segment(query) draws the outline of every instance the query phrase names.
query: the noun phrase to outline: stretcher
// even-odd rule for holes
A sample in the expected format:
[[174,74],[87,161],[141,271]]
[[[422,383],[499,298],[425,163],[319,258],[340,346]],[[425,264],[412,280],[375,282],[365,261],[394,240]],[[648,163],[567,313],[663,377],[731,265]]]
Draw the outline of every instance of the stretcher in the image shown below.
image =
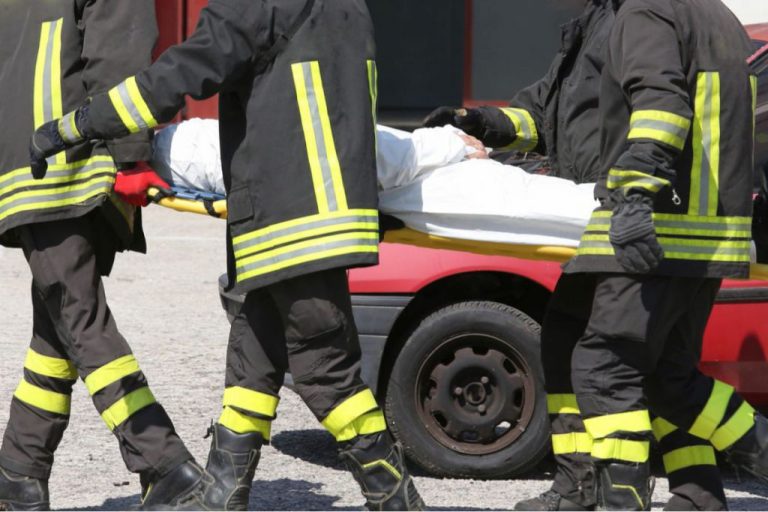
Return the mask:
[[[575,255],[576,249],[572,247],[517,244],[510,244],[449,238],[421,232],[408,228],[386,231],[384,242],[406,244],[426,248],[471,252],[477,254],[513,257],[523,259],[564,263]],[[176,195],[172,197],[163,197],[158,189],[150,189],[149,194],[150,199],[160,206],[181,212],[212,216],[217,218],[226,219],[227,213],[226,199],[220,195],[174,187],[172,189]],[[751,264],[750,279],[768,280],[768,264]]]

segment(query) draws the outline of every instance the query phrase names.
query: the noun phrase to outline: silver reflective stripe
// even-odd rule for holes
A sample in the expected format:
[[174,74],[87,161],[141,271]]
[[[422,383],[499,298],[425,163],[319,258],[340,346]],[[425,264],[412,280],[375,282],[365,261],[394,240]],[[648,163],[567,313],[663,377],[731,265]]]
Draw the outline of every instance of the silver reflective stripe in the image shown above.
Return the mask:
[[698,213],[701,215],[707,215],[709,194],[710,176],[712,171],[711,158],[711,151],[712,133],[711,129],[712,107],[713,83],[713,77],[711,73],[706,73],[705,100],[705,107],[701,123],[702,129],[702,159],[700,192]]
[[348,247],[353,248],[362,246],[371,247],[377,247],[379,243],[378,238],[373,239],[356,238],[348,240],[343,240],[318,244],[288,252],[276,256],[259,259],[253,262],[238,262],[237,271],[238,276],[260,270],[271,266],[283,264],[290,264],[290,261],[300,257]]
[[[243,252],[250,248],[264,245],[263,249],[268,249],[277,244],[271,242],[287,236],[303,233],[307,233],[307,237],[312,236],[315,230],[331,226],[342,226],[347,224],[358,223],[373,224],[378,225],[378,216],[348,215],[316,220],[276,230],[263,235],[238,241],[241,237],[236,238],[232,248],[237,255]],[[359,231],[365,228],[353,228],[352,230]],[[371,228],[372,231],[378,228]]]
[[76,110],[65,115],[60,121],[58,130],[60,135],[66,143],[74,144],[83,140],[77,129],[75,121],[76,115]]
[[128,90],[127,81],[124,81],[116,87],[116,89],[127,111],[141,131],[150,128],[151,128],[143,118],[138,108],[131,97]]
[[[53,81],[52,77],[53,71],[53,65],[55,38],[56,31],[62,20],[60,19],[55,21],[49,22],[47,46],[45,50],[46,54],[43,69],[42,104],[43,110],[43,124],[54,120],[53,105]],[[55,155],[46,159],[49,165],[54,164],[58,161]]]
[[[69,199],[76,199],[81,197],[85,200],[89,199],[89,195],[94,192],[102,191],[107,192],[112,188],[113,179],[109,177],[96,178],[103,181],[96,182],[80,189],[66,191],[64,192],[44,189],[39,191],[41,193],[28,197],[9,198],[9,200],[0,202],[0,220],[10,214],[10,210],[18,208],[22,206],[40,204],[39,208],[31,208],[34,209],[43,209],[51,206],[44,204],[50,202],[54,202],[65,201]],[[61,203],[54,206],[63,206]]]
[[672,123],[659,120],[643,119],[632,121],[631,125],[631,129],[649,129],[658,130],[680,138],[684,142],[687,138],[689,130],[687,128],[678,126]]
[[518,120],[518,124],[517,128],[521,131],[523,135],[522,138],[527,141],[532,140],[532,133],[528,121],[523,114],[513,109],[503,109],[507,114],[514,116]]
[[304,78],[314,134],[317,144],[317,149],[328,206],[329,211],[335,211],[339,209],[333,182],[331,167],[328,157],[326,147],[326,142],[322,125],[320,110],[317,98],[316,85],[313,80],[311,62],[305,62],[300,64]]
[[3,180],[0,176],[0,199],[4,195],[14,191],[12,190],[20,187],[19,185],[31,186],[36,185],[41,186],[49,184],[52,186],[65,186],[72,181],[62,183],[50,184],[50,180],[71,177],[81,174],[101,169],[105,172],[110,172],[115,170],[114,164],[110,161],[95,161],[86,164],[80,167],[65,169],[58,169],[52,168],[46,173],[46,177],[42,180],[34,180],[29,172],[18,174],[7,180]]

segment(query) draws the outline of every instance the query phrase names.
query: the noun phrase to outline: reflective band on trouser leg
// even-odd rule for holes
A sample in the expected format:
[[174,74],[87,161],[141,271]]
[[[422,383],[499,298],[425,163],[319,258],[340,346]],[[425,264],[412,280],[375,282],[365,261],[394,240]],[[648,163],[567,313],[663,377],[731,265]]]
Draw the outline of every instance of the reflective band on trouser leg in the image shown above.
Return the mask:
[[652,422],[652,429],[655,437],[657,441],[660,441],[673,432],[677,430],[677,427],[663,418],[657,416]]
[[666,473],[669,474],[687,468],[695,466],[716,466],[716,459],[714,450],[711,446],[697,445],[695,446],[689,446],[673,450],[663,455],[663,461]]
[[[36,129],[45,123],[63,117],[62,83],[61,70],[61,54],[63,17],[59,19],[42,23],[40,39],[36,62],[35,72],[33,108],[34,116],[34,125]],[[66,153],[62,152],[47,160],[51,163],[66,164]]]
[[707,403],[689,430],[689,433],[704,440],[710,440],[713,434],[724,418],[728,404],[734,391],[733,387],[720,381],[716,380]]
[[581,414],[577,403],[575,394],[548,394],[547,398],[548,414]]
[[72,362],[66,359],[56,358],[42,355],[29,348],[25,361],[24,367],[29,370],[40,375],[59,379],[72,381],[77,379],[77,372]]
[[70,395],[63,394],[47,390],[31,384],[24,380],[21,380],[14,394],[17,399],[27,404],[48,412],[63,415],[70,415],[71,398]]
[[594,417],[583,420],[588,433],[597,441],[597,440],[618,432],[650,432],[652,429],[649,414],[647,409]]
[[158,123],[140,92],[135,76],[129,78],[109,91],[109,98],[119,117],[130,133],[134,133],[144,130],[156,127]]
[[[333,409],[321,423],[338,441],[347,441],[361,434],[370,434],[386,430],[386,424],[373,394],[369,388],[347,399]],[[365,429],[365,432],[357,432],[358,427]],[[357,419],[362,420],[356,424]]]
[[247,415],[231,407],[225,407],[218,421],[221,425],[239,434],[252,433],[256,432],[260,433],[265,441],[269,441],[271,434],[271,427],[272,421]]
[[715,72],[703,72],[698,74],[693,126],[693,156],[691,174],[691,187],[688,212],[690,215],[713,216],[717,215],[718,207],[721,132],[720,123],[720,74]]
[[319,213],[348,209],[346,195],[342,179],[341,169],[335,144],[319,65],[317,61],[294,63],[292,69],[298,104],[318,207]]
[[624,462],[639,463],[643,463],[647,462],[649,457],[650,445],[649,441],[640,441],[610,438],[594,439],[591,455],[595,458],[603,460],[616,460]]
[[665,179],[634,170],[610,169],[607,178],[607,188],[610,190],[620,189],[626,192],[632,189],[642,189],[654,193],[659,192],[662,188],[671,186],[671,182]]
[[633,112],[630,121],[630,131],[628,135],[628,140],[651,140],[671,146],[681,151],[684,149],[691,125],[691,121],[685,117],[669,112],[657,110],[641,110]]
[[224,392],[223,401],[222,405],[225,407],[233,407],[269,418],[275,418],[279,401],[279,397],[241,387],[227,387]]
[[509,118],[515,127],[516,135],[516,140],[507,148],[522,151],[532,151],[538,144],[539,140],[539,136],[534,119],[528,111],[523,109],[509,108],[501,108],[500,110]]
[[143,387],[124,396],[115,402],[104,411],[101,414],[102,419],[110,430],[114,430],[118,426],[130,418],[133,414],[150,405],[156,403],[156,400],[148,387]]
[[743,402],[741,406],[734,412],[730,419],[717,429],[713,434],[710,441],[717,450],[721,451],[728,448],[739,440],[751,430],[755,423],[754,417],[755,411],[747,402]]
[[554,455],[563,455],[577,453],[591,453],[593,446],[593,441],[591,436],[585,432],[572,432],[563,434],[552,434],[552,443]]
[[100,367],[85,378],[84,381],[91,396],[92,395],[127,376],[141,371],[138,364],[133,355],[130,354],[116,359]]

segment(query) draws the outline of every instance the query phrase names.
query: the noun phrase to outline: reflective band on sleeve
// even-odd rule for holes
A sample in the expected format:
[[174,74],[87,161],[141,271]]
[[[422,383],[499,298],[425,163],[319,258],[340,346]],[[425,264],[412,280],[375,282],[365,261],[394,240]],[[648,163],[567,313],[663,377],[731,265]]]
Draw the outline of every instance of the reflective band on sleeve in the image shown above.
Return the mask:
[[124,125],[130,133],[134,133],[144,130],[156,127],[158,123],[140,92],[135,76],[129,78],[109,91],[109,97],[113,106]]
[[578,453],[591,453],[593,445],[592,437],[587,432],[573,432],[564,434],[552,434],[552,438],[553,454],[560,455]]
[[75,144],[83,141],[83,138],[76,126],[76,110],[67,114],[59,120],[58,127],[58,132],[64,141],[70,144]]
[[155,398],[148,387],[143,387],[126,395],[114,403],[101,414],[102,419],[110,430],[114,430],[118,426],[124,422],[134,414],[144,408],[156,402]]
[[716,466],[716,458],[713,446],[697,445],[695,446],[689,446],[677,449],[663,455],[663,462],[666,473],[669,474],[679,470],[695,466]]
[[652,430],[649,414],[647,410],[639,410],[602,416],[587,419],[583,420],[587,431],[594,439],[600,439],[618,432],[643,432]]
[[734,391],[733,387],[720,381],[715,380],[710,396],[705,406],[691,427],[688,433],[705,440],[710,440],[713,434],[722,421],[724,417],[728,403]]
[[18,400],[42,410],[53,413],[63,415],[70,415],[71,398],[70,395],[59,393],[38,387],[23,380],[21,380],[14,394]]
[[744,401],[742,404],[726,423],[717,429],[709,440],[717,450],[722,451],[726,449],[742,438],[755,424],[754,416],[755,412],[754,408]]
[[225,389],[223,397],[223,406],[233,406],[246,411],[272,418],[276,417],[276,412],[279,402],[279,397],[241,387],[229,387]]
[[[34,95],[34,125],[35,129],[39,128],[42,124],[62,117],[63,109],[61,64],[62,32],[63,18],[42,23],[41,33],[35,68]],[[48,159],[49,164],[66,164],[66,154],[62,152]]]
[[547,394],[547,400],[548,414],[580,414],[580,413],[575,394]]
[[133,355],[130,354],[114,360],[102,366],[87,376],[84,381],[89,392],[92,395],[127,376],[141,371],[137,361]]
[[24,365],[25,368],[40,375],[66,380],[77,380],[77,372],[72,362],[66,359],[51,357],[40,354],[30,348],[27,353]]
[[335,438],[348,425],[356,419],[369,412],[378,409],[378,405],[373,394],[369,389],[365,389],[349,398],[334,408],[322,422],[322,424]]
[[691,121],[685,117],[669,112],[657,110],[640,110],[633,113],[630,120],[630,129],[628,140],[648,139],[666,144],[682,151],[685,145],[691,125]]
[[359,435],[365,435],[380,432],[386,430],[386,422],[382,410],[378,409],[365,414],[356,419],[339,431],[335,436],[336,440],[340,442],[352,440]]
[[249,416],[229,407],[225,407],[219,419],[219,423],[223,426],[239,434],[253,433],[256,432],[260,433],[265,441],[270,441],[272,420],[268,420]]
[[319,212],[344,210],[348,208],[339,159],[337,153],[321,75],[319,61],[292,64],[292,70],[301,120]]
[[677,427],[663,418],[657,416],[652,422],[652,429],[655,437],[659,442],[668,435],[677,430]]
[[500,110],[509,118],[515,127],[516,135],[516,139],[508,148],[524,152],[535,150],[539,141],[539,136],[534,119],[527,110],[514,108],[501,108]]
[[721,129],[720,124],[720,74],[715,72],[704,72],[698,74],[693,126],[693,156],[691,174],[691,187],[688,210],[689,215],[712,216],[717,215],[719,190],[720,152]]
[[650,449],[650,443],[647,441],[642,441],[608,438],[594,440],[593,446],[591,454],[594,458],[601,459],[608,459],[636,463],[643,463],[648,461]]
[[671,187],[671,182],[663,178],[661,178],[638,171],[630,170],[610,169],[607,178],[607,187],[609,190],[622,189],[628,191],[631,189],[641,189],[656,193],[660,191],[663,187]]
[[391,464],[387,460],[383,459],[379,459],[362,465],[363,469],[369,469],[373,467],[380,466],[384,467],[387,471],[393,475],[398,481],[402,480],[402,476],[400,472]]

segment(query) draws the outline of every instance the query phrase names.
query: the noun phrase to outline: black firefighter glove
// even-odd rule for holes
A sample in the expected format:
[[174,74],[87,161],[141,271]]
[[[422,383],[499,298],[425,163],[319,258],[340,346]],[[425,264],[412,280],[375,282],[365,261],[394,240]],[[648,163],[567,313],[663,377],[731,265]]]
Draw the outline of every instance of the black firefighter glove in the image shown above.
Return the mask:
[[752,235],[756,246],[757,258],[757,263],[768,263],[768,197],[766,197],[766,192],[762,192],[755,197],[753,204],[753,212]]
[[652,216],[653,210],[653,199],[641,193],[634,193],[627,196],[617,193],[618,203],[613,210],[609,235],[610,241],[615,251],[617,261],[628,273],[637,274],[644,274],[649,273],[656,269],[664,257],[663,249],[657,240]]
[[481,107],[470,109],[447,107],[439,107],[425,118],[423,127],[438,127],[446,125],[453,125],[468,134],[480,140],[484,145],[494,148],[500,148],[508,146],[513,143],[516,137],[515,127],[511,120],[499,109],[494,107]]
[[48,122],[39,127],[32,136],[29,149],[31,172],[34,179],[41,179],[45,177],[48,167],[47,159],[86,140],[85,136],[88,116],[88,107],[86,106],[68,114],[64,118]]

